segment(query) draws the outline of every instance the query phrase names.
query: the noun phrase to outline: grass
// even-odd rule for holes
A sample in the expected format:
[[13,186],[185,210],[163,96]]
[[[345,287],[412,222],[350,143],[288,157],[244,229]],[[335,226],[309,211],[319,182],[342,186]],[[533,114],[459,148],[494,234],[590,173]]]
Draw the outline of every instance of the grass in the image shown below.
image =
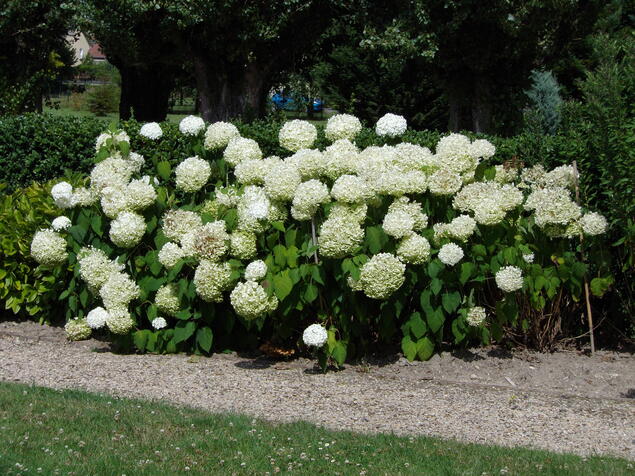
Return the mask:
[[49,475],[126,475],[130,476],[188,474],[198,475],[233,474],[243,475],[285,473],[319,475],[500,475],[548,475],[633,474],[633,465],[625,460],[607,457],[586,458],[518,448],[514,449],[460,443],[433,438],[406,438],[389,435],[367,435],[330,431],[305,423],[275,425],[244,416],[211,414],[203,411],[150,402],[116,398],[77,391],[60,391],[11,383],[0,383],[0,473],[14,475],[44,474]]

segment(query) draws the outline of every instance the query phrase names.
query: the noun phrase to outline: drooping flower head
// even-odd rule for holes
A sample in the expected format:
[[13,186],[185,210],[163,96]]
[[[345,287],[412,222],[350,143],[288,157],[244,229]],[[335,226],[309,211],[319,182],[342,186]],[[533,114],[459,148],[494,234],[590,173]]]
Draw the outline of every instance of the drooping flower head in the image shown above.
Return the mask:
[[59,234],[51,230],[41,230],[36,232],[31,243],[31,255],[39,264],[46,265],[57,265],[65,262],[68,256],[66,249],[66,240]]
[[319,324],[312,324],[305,329],[303,333],[303,343],[309,347],[320,348],[327,342],[328,336],[327,330],[323,326]]

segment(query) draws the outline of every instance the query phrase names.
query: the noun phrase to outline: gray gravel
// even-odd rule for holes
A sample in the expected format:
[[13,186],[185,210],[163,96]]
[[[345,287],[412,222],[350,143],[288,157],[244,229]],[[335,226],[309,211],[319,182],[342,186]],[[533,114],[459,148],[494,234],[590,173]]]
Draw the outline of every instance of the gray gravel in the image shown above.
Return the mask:
[[[368,432],[391,432],[402,435],[432,435],[464,441],[509,446],[524,446],[585,455],[610,454],[635,460],[635,397],[635,360],[633,356],[605,353],[591,359],[573,354],[558,357],[559,369],[568,358],[568,374],[556,375],[551,386],[546,378],[523,377],[518,369],[542,369],[539,358],[550,360],[543,354],[525,354],[504,358],[489,356],[484,352],[461,358],[445,355],[430,363],[408,364],[402,360],[384,364],[349,366],[345,371],[322,374],[313,372],[313,362],[304,359],[278,363],[264,358],[250,359],[232,355],[215,355],[210,358],[192,358],[187,356],[113,355],[100,342],[63,343],[60,330],[24,324],[2,323],[0,327],[0,380],[21,382],[56,388],[77,388],[114,395],[157,399],[218,412],[243,413],[274,421],[306,420],[332,429]],[[613,375],[601,385],[590,385],[597,376]],[[555,384],[566,376],[570,380],[562,388]],[[587,365],[586,377],[574,378]],[[450,368],[448,379],[442,372],[444,366]],[[553,374],[546,363],[546,375]]]

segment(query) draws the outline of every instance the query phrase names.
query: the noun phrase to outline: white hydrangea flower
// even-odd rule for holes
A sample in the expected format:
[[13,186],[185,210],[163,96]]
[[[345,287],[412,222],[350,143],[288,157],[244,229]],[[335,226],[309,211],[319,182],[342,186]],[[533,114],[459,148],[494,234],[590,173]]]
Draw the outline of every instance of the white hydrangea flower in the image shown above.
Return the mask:
[[261,316],[276,309],[278,305],[278,299],[274,296],[269,297],[263,287],[254,281],[245,281],[247,282],[237,284],[231,293],[230,300],[232,306],[237,314],[245,319],[250,320],[256,319]]
[[96,140],[95,149],[97,153],[105,144],[108,139],[111,139],[114,145],[124,142],[129,143],[130,139],[126,132],[122,130],[114,132],[107,132],[100,134]]
[[232,282],[231,275],[231,266],[227,263],[218,263],[207,260],[202,260],[196,269],[193,281],[198,295],[204,300],[210,302],[222,302],[223,298],[222,292],[231,287]]
[[189,136],[195,136],[205,129],[205,124],[203,119],[197,116],[189,115],[181,120],[179,124],[179,129],[182,134]]
[[202,226],[202,220],[200,216],[194,212],[177,209],[172,209],[165,213],[162,220],[163,222],[162,228],[163,232],[167,238],[178,243],[180,243],[183,236],[189,232]]
[[79,273],[81,278],[93,292],[97,293],[109,278],[111,274],[123,271],[124,265],[119,263],[115,260],[110,260],[102,250],[92,247],[86,247],[81,249],[77,256],[79,267]]
[[478,164],[478,159],[473,156],[471,143],[469,138],[460,134],[453,133],[440,139],[436,147],[436,160],[442,169],[459,174],[474,170]]
[[453,243],[447,243],[440,248],[438,255],[440,261],[449,266],[453,266],[459,262],[464,257],[464,253],[461,247]]
[[120,185],[113,185],[104,188],[101,192],[101,198],[100,203],[103,213],[109,218],[114,219],[121,213],[125,211],[131,211],[130,208],[126,191],[127,191],[127,187]]
[[307,121],[295,119],[284,124],[279,133],[279,140],[281,147],[296,153],[301,149],[308,149],[312,147],[317,137],[317,130],[314,125]]
[[428,148],[415,144],[405,142],[394,145],[394,153],[391,162],[397,169],[403,172],[415,171],[427,171],[431,172],[437,169],[433,153]]
[[462,215],[455,218],[446,226],[445,230],[449,236],[458,240],[463,241],[467,241],[471,235],[475,232],[477,224],[475,220],[468,215]]
[[237,206],[240,200],[240,196],[236,193],[236,189],[228,188],[223,190],[216,190],[215,198],[219,205],[224,206],[228,208],[232,208]]
[[339,139],[325,149],[322,156],[323,175],[335,181],[339,176],[346,174],[355,174],[358,168],[359,156],[359,150],[352,142],[346,139]]
[[466,320],[468,324],[473,327],[478,327],[482,325],[486,320],[487,316],[486,311],[483,307],[476,306],[469,309],[466,316]]
[[73,189],[72,185],[67,182],[63,181],[53,186],[51,190],[51,195],[53,199],[56,206],[62,209],[72,208],[73,204]]
[[218,150],[226,147],[231,139],[241,136],[238,130],[232,123],[219,121],[212,124],[208,127],[205,133],[204,144],[205,149],[210,150]]
[[406,266],[400,259],[389,253],[380,253],[375,255],[367,262],[363,265],[360,271],[360,284],[365,294],[370,298],[383,300],[386,299],[401,287],[405,280],[405,270]]
[[430,258],[430,244],[426,238],[418,234],[412,233],[401,240],[398,245],[396,250],[396,254],[403,262],[416,265],[424,263]]
[[447,169],[439,169],[430,176],[428,182],[429,191],[434,195],[453,195],[461,189],[462,183],[461,177],[459,174]]
[[529,253],[527,254],[523,254],[522,257],[523,259],[526,263],[530,264],[534,262],[535,257],[534,253]]
[[254,140],[241,137],[238,136],[231,139],[226,148],[223,155],[224,160],[231,166],[235,167],[239,163],[245,160],[257,160],[262,159],[262,153],[258,143]]
[[76,318],[68,321],[65,326],[65,330],[67,339],[72,341],[76,341],[88,339],[91,335],[92,331],[88,325],[85,319],[80,319]]
[[142,216],[132,212],[122,212],[111,222],[109,236],[112,242],[117,246],[124,248],[130,248],[136,245],[140,242],[146,231],[146,224]]
[[572,165],[562,165],[548,172],[543,176],[541,177],[540,184],[545,187],[552,187],[573,188],[578,177],[575,175],[575,170]]
[[484,139],[477,139],[470,144],[468,148],[468,152],[473,158],[478,159],[480,158],[485,159],[489,159],[495,155],[496,150],[495,146],[488,141]]
[[382,226],[384,232],[388,235],[398,239],[405,237],[412,233],[414,225],[414,221],[411,215],[406,210],[396,210],[386,214],[383,221]]
[[336,202],[330,207],[329,218],[334,219],[338,219],[351,220],[362,225],[366,218],[369,206],[363,203],[359,204],[347,204]]
[[135,323],[129,311],[124,308],[118,308],[110,310],[106,325],[111,332],[118,335],[125,335],[130,333],[134,327]]
[[329,216],[321,225],[318,238],[318,243],[321,255],[330,258],[341,258],[354,252],[362,243],[364,236],[364,231],[358,222],[342,214],[342,216]]
[[309,347],[322,348],[328,339],[328,332],[322,325],[318,324],[312,324],[305,329],[303,333],[303,343]]
[[257,237],[253,232],[237,230],[230,235],[230,251],[231,255],[239,259],[247,260],[253,258],[257,253]]
[[68,217],[64,216],[59,216],[54,219],[51,224],[52,229],[57,232],[64,231],[71,227],[72,223],[70,219]]
[[94,330],[99,329],[104,327],[109,316],[108,311],[101,307],[96,307],[89,312],[86,317],[86,322],[89,327]]
[[362,128],[360,120],[355,116],[348,114],[337,114],[330,117],[327,122],[325,130],[325,135],[328,140],[332,142],[342,139],[354,140],[357,135],[361,132]]
[[513,292],[522,289],[523,285],[523,281],[522,270],[515,266],[507,266],[501,268],[495,275],[495,280],[498,287],[505,292]]
[[345,203],[359,203],[364,202],[371,198],[373,194],[371,189],[365,181],[359,177],[354,175],[342,175],[335,181],[331,190],[331,195],[336,200]]
[[82,187],[78,187],[73,193],[71,200],[72,206],[88,207],[94,204],[98,201],[99,197],[97,193],[93,190],[88,188]]
[[377,135],[381,136],[385,136],[393,138],[403,135],[407,129],[407,121],[403,116],[387,113],[377,121],[375,130]]
[[[191,232],[193,235],[192,250],[194,256],[199,259],[206,259],[214,261],[218,261],[224,256],[227,251],[230,237],[226,230],[226,224],[224,220],[219,220],[205,224]],[[188,247],[184,243],[184,248]]]
[[264,188],[267,195],[271,200],[284,202],[293,200],[297,188],[301,182],[301,177],[297,168],[290,164],[286,163],[281,163],[270,170],[265,177]]
[[132,180],[127,186],[125,190],[127,204],[129,209],[133,211],[139,211],[144,210],[150,206],[155,202],[157,195],[153,185],[150,184],[150,180],[148,176],[144,176],[143,178]]
[[591,236],[603,234],[607,230],[608,224],[606,218],[600,214],[595,212],[591,212],[582,216],[580,220],[580,224],[584,233]]
[[126,308],[130,302],[140,296],[140,288],[126,273],[120,272],[113,272],[98,292],[101,297],[105,307],[109,312],[115,309],[122,308]]
[[264,184],[265,177],[268,171],[268,167],[264,160],[258,159],[251,159],[242,161],[236,165],[234,172],[237,182],[246,185],[260,185]]
[[304,221],[310,220],[317,211],[320,205],[330,202],[330,197],[328,187],[323,183],[315,179],[301,183],[296,189],[292,204],[291,213],[295,220]]
[[32,257],[41,265],[57,265],[65,262],[68,256],[66,249],[67,241],[57,233],[51,230],[41,230],[36,232],[32,240],[30,249]]
[[128,166],[133,173],[140,173],[142,169],[145,164],[145,158],[141,155],[135,152],[130,152],[128,156],[125,160],[126,160]]
[[174,283],[162,285],[156,293],[154,302],[159,310],[163,313],[173,316],[180,311],[180,303],[178,285]]
[[325,174],[325,160],[322,152],[317,149],[302,149],[285,159],[285,163],[289,163],[297,168],[303,180],[311,179],[315,179]]
[[412,203],[408,197],[400,197],[395,199],[386,212],[389,214],[399,211],[403,211],[409,214],[413,221],[413,225],[412,230],[417,231],[422,231],[427,226],[428,220],[428,216],[422,212],[422,204],[413,200]]
[[157,330],[163,329],[163,328],[167,327],[167,322],[165,318],[161,317],[156,317],[158,318],[153,319],[151,323],[152,327]]
[[151,122],[143,125],[140,129],[140,135],[151,140],[157,140],[163,136],[163,132],[160,126],[157,122]]
[[91,183],[91,188],[99,193],[105,188],[111,186],[126,186],[134,172],[130,162],[118,157],[109,157],[95,165],[90,175]]
[[266,276],[267,270],[267,266],[265,262],[261,260],[257,260],[248,264],[245,270],[244,275],[246,281],[258,281],[262,279]]
[[160,264],[169,269],[173,267],[177,262],[185,256],[185,254],[179,245],[175,243],[171,242],[166,242],[162,247],[158,254],[158,260]]
[[560,225],[567,226],[570,222],[579,220],[582,213],[580,207],[571,199],[569,191],[565,188],[561,187],[550,188],[534,189],[527,198],[524,205],[525,210],[534,210],[534,219],[537,225],[542,228],[548,225]]
[[243,194],[240,198],[237,208],[238,214],[238,229],[244,231],[249,231],[257,233],[263,232],[262,221],[268,218],[271,207],[271,203],[266,194],[263,188],[254,186],[247,186],[244,190]]
[[518,168],[511,167],[507,167],[504,165],[495,165],[496,174],[494,180],[497,182],[502,184],[514,182],[518,178],[519,172]]
[[201,189],[207,182],[211,173],[211,168],[208,162],[196,156],[183,160],[175,169],[176,183],[176,188],[188,192],[195,192]]

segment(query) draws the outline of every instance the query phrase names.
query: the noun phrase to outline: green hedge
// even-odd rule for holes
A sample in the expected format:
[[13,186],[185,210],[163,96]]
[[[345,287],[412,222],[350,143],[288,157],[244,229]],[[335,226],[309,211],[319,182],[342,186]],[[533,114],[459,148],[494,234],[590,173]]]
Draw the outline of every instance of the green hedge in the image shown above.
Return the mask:
[[0,183],[6,184],[5,192],[30,185],[33,181],[44,182],[63,175],[66,169],[83,172],[87,172],[92,168],[95,151],[95,138],[108,126],[106,121],[88,117],[63,117],[46,114],[37,114],[33,113],[20,116],[0,117]]

